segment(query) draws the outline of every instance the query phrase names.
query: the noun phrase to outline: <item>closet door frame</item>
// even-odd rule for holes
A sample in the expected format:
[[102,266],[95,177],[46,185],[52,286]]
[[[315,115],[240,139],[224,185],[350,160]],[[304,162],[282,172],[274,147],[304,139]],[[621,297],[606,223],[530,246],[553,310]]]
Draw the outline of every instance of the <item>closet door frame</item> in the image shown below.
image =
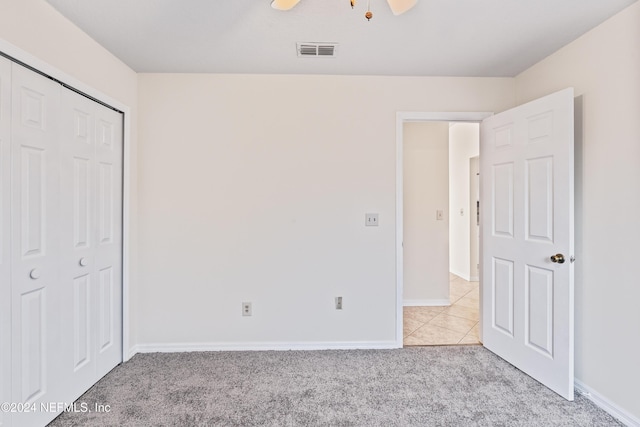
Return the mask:
[[131,108],[127,105],[82,82],[44,61],[0,38],[0,55],[5,56],[40,73],[55,79],[71,89],[81,93],[101,103],[123,112],[123,150],[122,227],[122,361],[127,362],[136,352],[130,343],[129,289],[130,277],[130,230],[131,218],[130,214],[131,196],[131,165],[130,161],[131,143]]

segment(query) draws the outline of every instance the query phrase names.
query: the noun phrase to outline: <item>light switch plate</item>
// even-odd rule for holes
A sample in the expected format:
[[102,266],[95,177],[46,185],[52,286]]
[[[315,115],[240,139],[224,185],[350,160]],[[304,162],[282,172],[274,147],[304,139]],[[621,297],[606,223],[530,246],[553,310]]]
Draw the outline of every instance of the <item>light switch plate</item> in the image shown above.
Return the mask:
[[366,214],[365,215],[365,225],[368,226],[378,226],[378,214],[376,213],[368,213]]
[[444,218],[443,210],[437,210],[436,213],[436,220],[443,220]]

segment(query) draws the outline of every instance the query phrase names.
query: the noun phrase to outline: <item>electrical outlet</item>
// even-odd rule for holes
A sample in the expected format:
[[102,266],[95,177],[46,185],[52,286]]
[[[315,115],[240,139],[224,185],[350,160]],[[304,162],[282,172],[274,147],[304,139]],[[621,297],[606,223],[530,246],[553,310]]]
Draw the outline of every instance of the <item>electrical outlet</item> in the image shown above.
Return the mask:
[[242,305],[242,316],[251,316],[252,314],[252,306],[251,302],[243,302]]
[[335,297],[335,306],[336,310],[342,310],[343,306],[342,305],[342,298],[340,295],[339,297]]
[[365,225],[368,226],[378,226],[378,214],[376,213],[368,213],[366,214],[365,215]]

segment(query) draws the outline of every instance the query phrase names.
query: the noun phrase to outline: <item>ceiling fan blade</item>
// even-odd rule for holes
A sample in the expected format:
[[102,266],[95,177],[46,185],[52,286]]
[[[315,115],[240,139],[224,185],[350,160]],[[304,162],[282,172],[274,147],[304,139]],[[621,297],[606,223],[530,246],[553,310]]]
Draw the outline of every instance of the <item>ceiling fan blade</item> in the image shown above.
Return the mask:
[[388,3],[394,15],[399,15],[409,10],[415,6],[418,0],[387,0]]
[[300,0],[273,0],[271,3],[272,8],[279,10],[289,10],[296,6]]

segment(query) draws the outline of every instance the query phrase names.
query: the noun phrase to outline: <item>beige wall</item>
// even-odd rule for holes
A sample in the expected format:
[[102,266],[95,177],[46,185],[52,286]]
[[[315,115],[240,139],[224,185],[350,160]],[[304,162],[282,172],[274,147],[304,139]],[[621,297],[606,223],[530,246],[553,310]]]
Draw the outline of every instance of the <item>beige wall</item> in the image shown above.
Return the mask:
[[[137,192],[136,180],[137,112],[137,74],[56,11],[46,1],[36,0],[6,0],[0,2],[0,41],[5,47],[8,43],[12,48],[18,48],[37,60],[42,61],[75,79],[82,84],[101,92],[112,99],[130,107],[131,111],[131,135],[129,155],[133,167],[129,170],[132,184],[130,201],[131,209],[131,237],[132,251],[129,258],[129,264],[132,268],[132,275],[135,279],[136,210]],[[135,284],[132,288],[132,307],[135,307]],[[135,321],[132,321],[132,333],[135,337]],[[129,312],[135,317],[135,308]],[[26,60],[21,58],[30,65],[35,65]]]
[[516,82],[518,103],[524,102],[572,85],[577,96],[576,107],[579,117],[576,127],[576,263],[575,321],[576,327],[576,376],[578,380],[640,419],[640,407],[638,398],[640,341],[637,336],[640,325],[640,289],[636,265],[640,257],[640,187],[640,3],[636,3],[598,27],[518,76]]
[[[501,111],[514,103],[513,79],[421,78],[401,77],[140,74],[140,214],[144,221],[140,223],[139,344],[148,346],[193,343],[201,347],[263,343],[270,345],[316,343],[391,343],[396,339],[395,213],[396,111]],[[379,227],[364,227],[364,214],[379,213]],[[253,317],[240,316],[241,301],[253,302]],[[344,297],[344,308],[340,313],[334,309],[334,296]]]
[[[449,301],[449,222],[448,207],[449,203],[448,166],[449,124],[445,122],[408,122],[404,124],[403,134],[404,216],[403,220],[404,262],[404,282],[403,297],[405,305],[446,305]],[[443,220],[436,220],[436,210],[442,210]]]

